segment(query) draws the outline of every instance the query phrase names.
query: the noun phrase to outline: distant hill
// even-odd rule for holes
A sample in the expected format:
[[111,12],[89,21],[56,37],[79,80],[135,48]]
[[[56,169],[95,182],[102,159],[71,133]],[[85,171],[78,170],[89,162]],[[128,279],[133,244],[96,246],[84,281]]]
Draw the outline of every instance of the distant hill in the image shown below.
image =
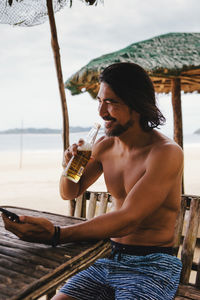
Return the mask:
[[[22,128],[24,129],[18,128],[13,128],[15,129],[10,129],[2,131],[0,131],[0,134],[22,134],[20,133],[27,134],[61,134],[62,132],[62,130],[60,129],[42,128]],[[77,126],[79,127],[69,127],[70,133],[81,132],[88,131],[92,128],[90,127],[81,127]]]
[[194,134],[200,134],[200,129],[199,129],[195,131]]

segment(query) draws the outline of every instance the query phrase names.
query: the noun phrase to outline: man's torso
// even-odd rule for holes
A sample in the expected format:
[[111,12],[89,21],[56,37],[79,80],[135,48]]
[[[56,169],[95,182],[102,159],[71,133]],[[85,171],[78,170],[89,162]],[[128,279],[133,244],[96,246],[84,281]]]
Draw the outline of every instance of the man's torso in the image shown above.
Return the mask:
[[[152,143],[140,149],[134,149],[125,151],[121,149],[118,143],[109,141],[107,144],[106,151],[102,153],[100,157],[105,179],[106,185],[113,198],[113,209],[118,210],[122,205],[127,195],[130,191],[140,180],[144,175],[148,167],[149,158],[152,154],[153,149],[162,143],[169,142],[169,140],[163,136],[157,136]],[[114,241],[126,244],[154,246],[173,246],[173,239],[175,222],[180,203],[180,192],[181,176],[179,175],[167,192],[167,195],[162,204],[154,213],[146,218],[137,226],[133,228],[131,234],[123,237],[113,239]],[[146,200],[148,206],[148,197]]]

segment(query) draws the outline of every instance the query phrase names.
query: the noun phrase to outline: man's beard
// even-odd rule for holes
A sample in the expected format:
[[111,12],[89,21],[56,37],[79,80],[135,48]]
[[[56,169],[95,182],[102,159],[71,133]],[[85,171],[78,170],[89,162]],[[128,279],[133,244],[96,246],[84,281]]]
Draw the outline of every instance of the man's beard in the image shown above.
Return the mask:
[[115,126],[114,124],[112,129],[108,128],[109,129],[105,128],[105,134],[110,137],[119,136],[128,130],[133,124],[133,120],[129,120],[125,125],[117,124]]

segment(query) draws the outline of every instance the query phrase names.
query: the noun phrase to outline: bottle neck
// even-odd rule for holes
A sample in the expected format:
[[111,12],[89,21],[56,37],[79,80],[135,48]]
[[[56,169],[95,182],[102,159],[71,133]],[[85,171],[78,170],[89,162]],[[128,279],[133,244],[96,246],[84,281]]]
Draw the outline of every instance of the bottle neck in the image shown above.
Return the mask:
[[100,128],[100,125],[98,124],[96,124],[90,131],[87,136],[85,141],[90,144],[93,145],[96,139],[98,132]]

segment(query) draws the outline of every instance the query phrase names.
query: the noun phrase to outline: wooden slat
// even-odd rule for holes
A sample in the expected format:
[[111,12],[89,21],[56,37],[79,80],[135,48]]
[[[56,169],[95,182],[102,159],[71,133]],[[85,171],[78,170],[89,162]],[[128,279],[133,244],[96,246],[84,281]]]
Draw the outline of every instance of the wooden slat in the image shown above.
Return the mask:
[[187,205],[187,202],[186,197],[182,196],[181,201],[181,206],[179,214],[177,218],[175,228],[175,232],[174,247],[176,255],[178,254],[179,247],[181,243],[182,234],[183,230],[184,219]]
[[[95,216],[97,210],[97,215],[100,215],[107,212],[108,202],[110,202],[111,196],[108,192],[99,192],[87,191],[75,199],[75,209],[74,216],[77,217],[82,218],[86,218],[86,214],[88,219],[89,219]],[[87,200],[89,201],[88,210],[88,212],[86,208],[87,204]],[[99,201],[98,210],[96,209],[97,203]]]
[[[26,253],[36,255],[40,258],[42,258],[46,259],[47,255],[48,255],[49,251],[48,247],[44,247],[43,246],[42,251],[38,251],[40,248],[37,244],[30,248],[28,244],[29,243],[22,243],[21,239],[17,241],[17,243],[10,238],[4,239],[3,237],[1,240],[1,247],[6,247],[10,249],[20,249],[20,251],[26,251]],[[60,248],[58,248],[60,250],[56,251],[53,251],[56,249],[52,249],[53,254],[53,258],[51,258],[50,262],[47,261],[47,263],[50,263],[52,262],[52,260],[56,262],[60,262],[60,258],[61,260],[63,258],[63,254],[66,253],[65,251]]]
[[87,205],[86,194],[86,193],[83,194],[82,205],[82,218],[86,218]]
[[82,217],[82,212],[83,198],[83,194],[81,195],[78,197],[77,197],[75,201],[76,201],[75,211],[74,216],[77,217]]
[[[25,269],[22,263],[22,260],[17,258],[11,257],[9,255],[9,260],[7,255],[4,255],[0,254],[0,266],[5,268],[6,269],[10,269],[14,271],[18,271],[20,269],[21,272],[26,275],[32,274],[33,277],[38,278],[39,278],[45,274],[46,272],[51,270],[50,268],[46,268],[38,265],[38,267],[30,263],[27,263],[28,268]],[[20,267],[21,265],[21,269]],[[0,281],[1,283],[1,279]]]
[[200,289],[200,258],[199,260],[197,270],[196,282],[195,283],[196,287]]
[[185,237],[183,242],[183,246],[181,256],[182,263],[183,265],[181,277],[181,283],[186,284],[188,284],[191,271],[191,270],[196,242],[198,231],[200,215],[200,201],[199,197],[194,197],[191,201],[189,217],[187,226],[186,231]]
[[108,201],[109,196],[108,193],[101,193],[100,197],[100,201],[98,215],[100,215],[106,213],[107,209]]
[[96,208],[96,203],[98,196],[98,194],[96,193],[92,193],[90,194],[89,205],[88,210],[86,214],[87,219],[90,219],[94,217]]
[[[200,290],[190,285],[184,285],[180,284],[178,289],[177,296],[176,295],[175,300],[180,299],[187,299],[200,300]],[[184,297],[182,298],[176,298],[178,297]]]
[[53,289],[49,291],[46,296],[46,300],[51,300],[52,298],[56,293],[56,289]]
[[74,216],[75,206],[75,199],[71,200],[69,200],[69,214],[70,216]]

